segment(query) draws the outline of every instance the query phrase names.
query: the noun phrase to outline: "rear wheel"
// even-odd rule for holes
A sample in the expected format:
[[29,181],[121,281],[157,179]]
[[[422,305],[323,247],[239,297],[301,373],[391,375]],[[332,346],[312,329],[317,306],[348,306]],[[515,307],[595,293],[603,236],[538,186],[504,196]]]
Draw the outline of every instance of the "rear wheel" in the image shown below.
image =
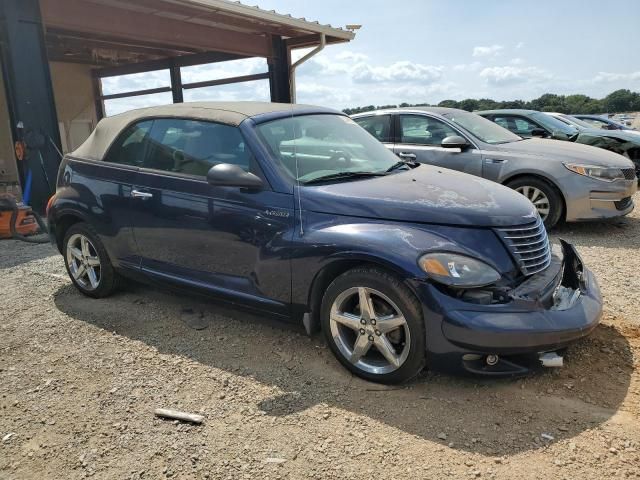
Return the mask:
[[322,301],[321,318],[324,335],[335,356],[349,370],[360,377],[380,383],[397,383],[409,380],[421,371],[425,363],[425,341],[424,324],[419,303],[411,291],[395,276],[377,268],[358,268],[349,271],[335,279],[328,288]]
[[561,195],[556,188],[546,181],[536,177],[530,176],[526,176],[517,179],[508,183],[507,186],[528,198],[534,205],[540,216],[544,222],[546,228],[551,228],[557,224],[561,217],[563,212],[563,204]]
[[69,275],[76,288],[82,293],[93,298],[100,298],[108,296],[115,291],[118,285],[118,275],[114,270],[102,243],[93,229],[87,223],[76,223],[69,228],[65,235],[63,242],[63,249],[66,268]]

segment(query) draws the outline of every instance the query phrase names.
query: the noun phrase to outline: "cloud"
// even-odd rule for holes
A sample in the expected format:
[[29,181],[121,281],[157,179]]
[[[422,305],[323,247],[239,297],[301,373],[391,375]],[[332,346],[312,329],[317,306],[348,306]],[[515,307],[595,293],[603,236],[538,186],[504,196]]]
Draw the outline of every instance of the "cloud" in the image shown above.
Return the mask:
[[538,82],[544,80],[550,80],[553,76],[545,71],[536,67],[499,66],[484,68],[480,73],[480,77],[484,78],[489,85],[509,85],[521,83],[525,83]]
[[453,71],[459,72],[476,71],[483,67],[481,63],[476,61],[469,64],[457,64],[452,67]]
[[387,66],[373,66],[363,63],[357,64],[352,71],[352,79],[357,83],[409,82],[431,83],[442,78],[442,67],[414,63],[407,61],[399,61]]
[[594,82],[601,83],[615,82],[624,81],[635,81],[640,80],[640,71],[635,71],[637,72],[623,73],[599,72],[594,78]]
[[523,48],[525,44],[523,43],[525,42],[518,42],[515,47],[515,49],[519,50],[519,49]]
[[494,45],[490,46],[475,46],[472,53],[473,57],[494,57],[500,55],[504,47],[501,45]]
[[362,62],[366,61],[369,57],[367,55],[360,53],[348,51],[342,51],[336,55],[336,59],[344,61],[357,62]]
[[525,61],[521,58],[512,58],[509,63],[512,65],[522,65],[524,62]]

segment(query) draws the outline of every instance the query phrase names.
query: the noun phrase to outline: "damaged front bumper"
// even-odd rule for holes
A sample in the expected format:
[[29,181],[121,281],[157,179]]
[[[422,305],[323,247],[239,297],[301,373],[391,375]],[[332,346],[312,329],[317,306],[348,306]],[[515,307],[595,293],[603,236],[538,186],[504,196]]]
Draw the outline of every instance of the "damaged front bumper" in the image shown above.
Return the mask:
[[[427,348],[430,359],[436,367],[451,370],[452,363],[469,372],[492,375],[509,375],[526,373],[529,369],[519,358],[529,356],[537,358],[539,353],[559,350],[590,333],[598,325],[602,312],[602,301],[599,287],[593,275],[583,264],[574,246],[561,240],[562,251],[554,253],[551,265],[544,271],[531,277],[516,288],[507,292],[508,301],[499,304],[479,305],[456,299],[430,286],[424,285],[420,292],[425,306],[426,297],[431,297],[439,307],[435,309],[425,308],[425,320],[428,332],[437,332],[432,336],[427,335]],[[488,356],[499,358],[499,362],[489,365],[486,361]]]

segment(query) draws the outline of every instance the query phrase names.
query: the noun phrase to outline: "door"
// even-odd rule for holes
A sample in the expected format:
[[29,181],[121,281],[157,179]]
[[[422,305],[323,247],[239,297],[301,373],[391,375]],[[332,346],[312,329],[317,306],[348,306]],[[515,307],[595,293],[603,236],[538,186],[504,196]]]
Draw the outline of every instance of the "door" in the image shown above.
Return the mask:
[[395,145],[393,150],[400,158],[443,167],[468,173],[478,176],[482,176],[482,157],[479,151],[472,146],[463,150],[456,148],[443,148],[440,143],[448,136],[459,136],[466,137],[447,123],[430,116],[414,114],[397,114],[396,126],[398,133],[398,141]]
[[391,149],[393,148],[393,137],[392,118],[390,114],[375,114],[373,115],[355,118],[354,121],[363,128],[375,138],[386,146]]
[[290,303],[290,269],[281,248],[286,238],[290,238],[293,224],[293,195],[272,192],[265,180],[262,189],[212,186],[207,183],[206,174],[211,166],[222,163],[236,164],[264,179],[258,163],[236,127],[209,122],[175,118],[155,120],[151,129],[149,146],[143,167],[137,175],[132,194],[135,198],[134,233],[141,256],[143,272],[157,278],[232,298],[242,297],[244,303],[279,313],[286,313]]
[[[88,203],[88,208],[93,215],[92,222],[111,257],[112,261],[116,267],[138,270],[140,266],[140,257],[134,237],[131,212],[134,202],[131,196],[134,178],[139,168],[143,163],[152,122],[147,120],[135,123],[126,128],[115,140],[102,161],[98,162],[90,162],[70,160],[73,170],[71,177],[80,196],[87,199],[95,200],[95,204]],[[89,184],[91,191],[87,191]]]

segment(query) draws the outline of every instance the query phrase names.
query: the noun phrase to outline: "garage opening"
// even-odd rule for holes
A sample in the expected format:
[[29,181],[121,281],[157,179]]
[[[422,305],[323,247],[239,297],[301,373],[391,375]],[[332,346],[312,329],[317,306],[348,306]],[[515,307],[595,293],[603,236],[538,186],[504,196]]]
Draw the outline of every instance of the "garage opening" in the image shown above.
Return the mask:
[[[0,182],[19,181],[27,203],[42,212],[55,186],[55,179],[62,154],[73,150],[84,141],[101,118],[142,106],[197,100],[265,100],[288,102],[292,101],[295,86],[291,61],[291,50],[351,41],[355,36],[353,32],[225,0],[3,0],[0,4],[0,57],[4,80],[0,105],[0,122],[9,127],[0,129]],[[16,161],[15,142],[24,147],[25,155],[23,161]]]

